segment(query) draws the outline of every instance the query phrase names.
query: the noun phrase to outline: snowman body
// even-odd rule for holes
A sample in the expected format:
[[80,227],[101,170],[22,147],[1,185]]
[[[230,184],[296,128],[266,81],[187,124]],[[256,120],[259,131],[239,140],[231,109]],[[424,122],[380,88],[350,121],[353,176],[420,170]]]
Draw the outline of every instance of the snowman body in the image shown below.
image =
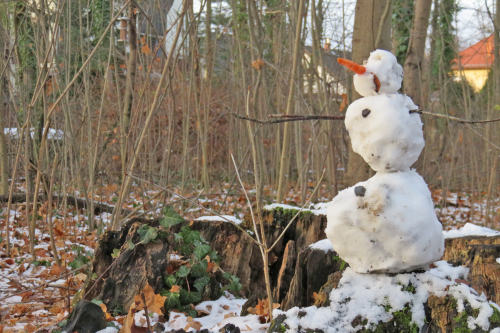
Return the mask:
[[[326,235],[341,258],[347,262],[357,273],[397,273],[428,269],[430,264],[440,259],[444,250],[444,239],[442,233],[442,226],[435,214],[430,192],[423,178],[410,168],[417,159],[424,146],[422,123],[418,114],[408,112],[417,109],[410,98],[397,92],[401,85],[402,69],[393,55],[386,51],[377,50],[371,54],[366,66],[366,72],[354,76],[355,87],[364,97],[351,104],[346,113],[345,125],[350,135],[353,151],[361,155],[366,162],[377,172],[375,176],[340,192],[327,207],[327,222]],[[392,73],[379,72],[383,69]],[[371,81],[375,83],[369,88]]]

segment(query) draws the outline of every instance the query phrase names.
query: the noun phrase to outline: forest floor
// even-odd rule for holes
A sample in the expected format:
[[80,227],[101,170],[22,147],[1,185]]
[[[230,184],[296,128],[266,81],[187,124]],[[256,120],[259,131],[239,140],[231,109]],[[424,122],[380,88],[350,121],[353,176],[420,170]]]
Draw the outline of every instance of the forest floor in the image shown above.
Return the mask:
[[[50,249],[50,241],[47,223],[47,203],[39,205],[35,244],[36,260],[34,261],[30,253],[26,211],[26,204],[18,203],[12,204],[9,216],[10,232],[11,256],[6,256],[6,237],[5,230],[7,214],[7,204],[0,205],[0,228],[2,232],[0,242],[0,332],[33,332],[62,320],[67,316],[71,300],[82,286],[87,276],[81,271],[91,262],[98,235],[98,229],[88,233],[88,218],[86,210],[72,206],[62,207],[53,214],[55,242],[62,265],[57,265]],[[446,205],[443,205],[443,192],[435,189],[432,194],[438,216],[446,230],[458,228],[469,222],[483,226],[485,212],[487,208],[487,194],[476,194],[473,198],[468,192],[446,192]],[[227,195],[229,184],[225,184],[218,188],[210,189],[208,197],[195,191],[182,195],[194,198],[202,206],[213,210],[220,214],[229,215],[242,219],[248,208],[244,194],[235,194]],[[163,204],[178,200],[180,197],[160,195],[149,203],[148,199],[157,195],[159,191],[135,187],[124,207],[131,210],[141,205],[146,217],[151,218],[160,215]],[[117,200],[117,193],[119,189],[115,184],[98,187],[95,197],[96,202],[114,205]],[[176,209],[183,208],[182,216],[188,221],[202,216],[212,215],[198,206],[192,205],[182,207],[177,203]],[[498,226],[499,197],[490,202],[490,216],[494,226]],[[102,213],[93,219],[97,226],[106,228],[110,224],[111,213]],[[285,204],[300,205],[301,193],[290,190],[286,197]],[[325,188],[320,193],[318,203],[331,201]],[[118,326],[123,323],[124,315],[112,318]],[[22,183],[17,187],[17,192],[23,192]],[[269,194],[269,189],[264,189],[264,194]],[[72,192],[78,197],[78,191]]]

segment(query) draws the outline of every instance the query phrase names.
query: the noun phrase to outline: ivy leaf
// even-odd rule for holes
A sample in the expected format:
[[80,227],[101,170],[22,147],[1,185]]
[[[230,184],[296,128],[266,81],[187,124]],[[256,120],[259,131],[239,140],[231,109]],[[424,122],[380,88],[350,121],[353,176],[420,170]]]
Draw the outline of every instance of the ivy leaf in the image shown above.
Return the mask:
[[182,232],[180,234],[183,238],[185,244],[194,244],[195,241],[201,241],[201,239],[200,235],[198,231],[192,231],[189,227],[185,226],[181,228]]
[[129,240],[126,242],[129,250],[133,250],[135,247],[135,246],[131,240]]
[[197,310],[185,310],[186,313],[193,318],[197,318],[196,317],[198,313]]
[[180,293],[167,291],[163,294],[168,297],[167,298],[164,304],[165,310],[169,311],[181,305],[180,298]]
[[78,269],[84,266],[85,264],[81,261],[83,260],[77,259],[73,261],[68,264],[68,266],[72,268],[73,270]]
[[206,273],[208,266],[208,262],[205,260],[202,261],[192,266],[191,271],[191,275],[194,277],[200,277],[206,275]]
[[142,225],[137,231],[137,232],[140,236],[141,242],[144,244],[146,244],[157,238],[158,233],[156,229],[157,228],[150,227],[147,225]]
[[194,252],[195,258],[198,260],[202,260],[208,254],[211,249],[209,245],[205,244],[195,247]]
[[174,235],[175,241],[176,242],[178,243],[179,242],[184,239],[183,238],[180,234],[175,233]]
[[217,252],[211,249],[208,254],[211,260],[211,261],[215,261],[217,262],[221,259],[217,254]]
[[182,223],[184,220],[174,209],[172,206],[167,206],[163,208],[163,211],[164,217],[160,222],[160,224],[167,229],[171,227],[172,226]]
[[184,289],[181,289],[180,292],[180,299],[181,303],[186,305],[187,304],[195,303],[201,300],[201,294],[200,292],[188,291]]
[[114,252],[110,255],[114,258],[117,258],[120,254],[120,249],[115,248],[113,251]]
[[190,272],[191,270],[188,266],[184,265],[179,268],[180,269],[176,272],[176,276],[179,278],[183,278],[187,276]]
[[204,287],[210,282],[210,277],[206,276],[202,276],[202,277],[197,278],[194,283],[194,287],[199,291],[203,291]]
[[166,277],[164,277],[164,281],[166,285],[170,288],[174,285],[176,284],[176,280],[177,280],[175,276],[174,275],[170,275]]

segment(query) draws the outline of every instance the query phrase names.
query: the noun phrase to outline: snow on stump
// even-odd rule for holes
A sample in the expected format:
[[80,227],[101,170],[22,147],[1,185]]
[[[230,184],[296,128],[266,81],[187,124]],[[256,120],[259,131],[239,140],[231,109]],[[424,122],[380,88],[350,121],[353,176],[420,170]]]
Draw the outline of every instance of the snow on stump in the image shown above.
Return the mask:
[[349,267],[344,271],[337,287],[332,289],[329,295],[331,301],[329,306],[319,308],[315,306],[303,308],[295,307],[285,312],[276,310],[275,322],[271,324],[271,332],[282,332],[286,330],[293,332],[312,330],[318,332],[412,332],[500,332],[500,307],[487,299],[486,295],[477,293],[463,282],[467,277],[468,269],[463,267],[453,267],[444,261],[439,261],[430,271],[422,273],[406,273],[390,275],[382,274],[359,274]]

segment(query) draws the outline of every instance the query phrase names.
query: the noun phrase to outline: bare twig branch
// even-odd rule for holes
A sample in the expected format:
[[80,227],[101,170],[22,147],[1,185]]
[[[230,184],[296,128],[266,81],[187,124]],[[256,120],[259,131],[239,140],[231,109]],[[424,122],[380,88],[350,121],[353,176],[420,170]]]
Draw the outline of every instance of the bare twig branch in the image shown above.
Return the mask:
[[[294,121],[319,120],[344,120],[346,116],[342,115],[333,116],[323,115],[297,115],[275,114],[269,115],[269,117],[279,119],[269,121],[252,118],[239,115],[232,111],[226,108],[230,114],[239,119],[255,122],[261,124],[275,124]],[[447,115],[420,110],[410,110],[409,113],[415,113],[423,115],[427,115],[451,120],[466,124],[475,124],[496,122],[500,121],[500,118],[488,120],[470,120]]]
[[500,147],[489,140],[483,136],[471,127],[470,125],[466,124],[464,125],[483,140],[495,148],[495,149],[500,150]]

